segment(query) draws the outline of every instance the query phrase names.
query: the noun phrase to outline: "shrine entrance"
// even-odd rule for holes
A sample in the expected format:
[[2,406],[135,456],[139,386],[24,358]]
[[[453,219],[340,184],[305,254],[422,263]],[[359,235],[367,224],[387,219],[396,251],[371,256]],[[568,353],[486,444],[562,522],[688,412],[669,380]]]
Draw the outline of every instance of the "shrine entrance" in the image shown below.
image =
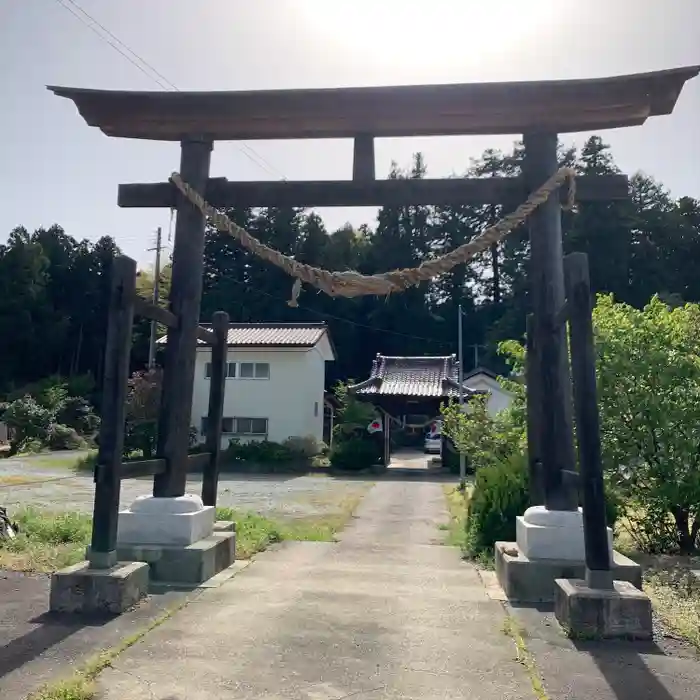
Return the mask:
[[[670,114],[686,81],[700,73],[699,66],[665,71],[591,80],[233,92],[130,92],[51,87],[53,94],[73,101],[86,122],[111,137],[179,142],[181,168],[162,183],[119,185],[118,206],[177,209],[169,310],[145,308],[135,300],[132,282],[135,264],[125,259],[114,267],[103,398],[111,408],[102,421],[97,468],[93,536],[88,561],[52,576],[52,609],[60,610],[67,597],[74,609],[89,610],[102,603],[115,578],[129,585],[116,587],[129,596],[113,602],[112,612],[120,612],[146,593],[149,569],[144,560],[146,547],[183,562],[181,548],[206,541],[196,549],[210,564],[195,569],[212,573],[227,556],[213,522],[219,459],[213,440],[204,461],[208,473],[206,500],[185,493],[187,473],[198,460],[187,455],[197,343],[201,340],[221,349],[228,319],[218,315],[218,337],[200,327],[205,220],[252,252],[294,277],[290,305],[295,305],[305,283],[333,297],[396,294],[448,271],[490,248],[527,221],[529,227],[531,311],[528,339],[528,443],[533,501],[555,511],[577,510],[578,498],[574,488],[576,468],[566,322],[571,320],[576,387],[578,435],[584,486],[587,541],[592,543],[592,568],[610,574],[603,509],[595,394],[586,318],[586,265],[570,265],[575,286],[565,293],[561,210],[578,202],[620,200],[629,196],[626,176],[580,176],[558,163],[558,134],[641,125],[651,116]],[[416,267],[366,276],[354,271],[333,272],[308,266],[261,243],[219,211],[227,207],[402,206],[429,205],[501,204],[513,212],[462,246]],[[524,136],[522,175],[509,178],[375,179],[374,143],[376,138],[509,134]],[[328,182],[235,182],[210,176],[211,151],[216,140],[317,139],[352,138],[354,146],[352,180]],[[123,407],[132,317],[137,308],[168,326],[156,460],[136,464],[122,462]],[[154,475],[153,498],[118,513],[121,480],[136,475]],[[220,374],[210,400],[211,438],[220,427],[224,374]],[[126,547],[117,537],[127,519],[131,524],[130,536],[138,535],[138,546]],[[217,364],[223,373],[225,356],[218,350]],[[180,574],[184,567],[170,565],[169,575]],[[174,531],[174,522],[189,524],[185,531]]]
[[[426,439],[434,426],[440,419],[441,408],[446,402],[459,398],[458,367],[456,356],[387,356],[378,354],[373,362],[370,376],[365,380],[348,388],[358,399],[372,403],[382,412],[385,441],[384,464],[388,467],[391,463],[391,455],[403,450],[420,451],[428,456],[440,453],[439,445]],[[479,393],[463,385],[463,398],[467,402],[470,397]],[[432,434],[438,436],[439,432],[433,429]]]

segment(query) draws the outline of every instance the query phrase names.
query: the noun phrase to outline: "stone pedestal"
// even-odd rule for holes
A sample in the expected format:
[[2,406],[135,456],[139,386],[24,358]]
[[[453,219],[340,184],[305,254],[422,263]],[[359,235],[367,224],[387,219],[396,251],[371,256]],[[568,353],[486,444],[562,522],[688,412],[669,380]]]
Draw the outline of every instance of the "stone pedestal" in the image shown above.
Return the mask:
[[[496,569],[500,585],[510,600],[522,602],[553,602],[555,594],[555,580],[562,578],[585,578],[585,547],[582,510],[572,511],[560,511],[550,510],[543,506],[535,506],[527,509],[523,515],[516,518],[516,543],[497,542],[495,551]],[[641,588],[641,567],[612,549],[612,530],[608,528],[608,543],[615,580],[629,581]]]
[[131,507],[119,512],[117,547],[117,556],[120,560],[146,562],[150,568],[150,577],[153,582],[173,584],[194,585],[200,584],[232,565],[235,560],[235,525],[226,521],[215,523],[215,507],[204,506],[200,497],[193,494],[171,498],[158,498],[147,496],[137,498]]
[[[509,600],[525,603],[550,603],[555,600],[556,579],[585,579],[586,569],[584,560],[576,561],[569,559],[531,559],[524,554],[516,542],[497,542],[495,548],[495,564],[498,581]],[[613,578],[617,581],[627,581],[641,590],[642,582],[642,569],[638,564],[613,549],[612,558],[612,568]]]
[[222,521],[217,523],[215,531],[208,536],[186,546],[174,545],[142,545],[118,544],[117,554],[120,559],[147,562],[150,568],[151,581],[166,584],[196,585],[206,581],[230,566],[235,562],[235,523]]
[[158,498],[150,496],[137,497],[130,507],[119,512],[117,540],[118,544],[173,545],[187,546],[212,534],[215,518],[215,508],[211,506],[204,506],[201,497],[189,494],[184,496],[169,498]]
[[91,568],[89,562],[85,561],[55,572],[51,577],[50,600],[50,611],[62,613],[79,613],[97,615],[114,615],[122,613],[133,607],[148,594],[149,578],[149,568],[147,564],[139,562],[120,563],[112,567],[103,569]]
[[604,638],[651,639],[653,634],[652,621],[652,607],[648,596],[627,581],[614,581],[612,589],[603,590],[589,588],[585,581],[578,579],[556,579],[555,612],[557,619],[564,629],[574,638]]
[[[561,511],[549,510],[544,506],[535,506],[527,509],[523,515],[516,518],[516,540],[519,550],[530,560],[551,559],[581,562],[585,561],[585,553],[582,509],[571,511]],[[609,549],[612,555],[612,530],[608,528]]]

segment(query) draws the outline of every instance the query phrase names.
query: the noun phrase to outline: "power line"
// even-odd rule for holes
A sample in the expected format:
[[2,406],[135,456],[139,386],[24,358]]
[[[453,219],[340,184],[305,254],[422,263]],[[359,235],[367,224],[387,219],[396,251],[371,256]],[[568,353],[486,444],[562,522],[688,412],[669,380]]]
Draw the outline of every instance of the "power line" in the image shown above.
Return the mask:
[[[85,10],[74,0],[55,0],[58,4],[69,12],[83,24],[144,74],[164,89],[180,92],[178,87],[152,65],[120,39],[106,27]],[[279,176],[282,180],[286,180],[285,175],[254,149],[243,142],[236,147],[252,162],[272,176]],[[103,33],[99,32],[98,27]]]
[[155,67],[134,51],[106,27],[95,18],[84,10],[75,0],[64,0],[74,7],[85,17],[92,23],[97,26],[138,61],[150,70],[156,77],[150,76],[155,80],[163,87],[177,91],[178,89],[168,78],[158,71]]
[[[151,74],[140,64],[129,55],[122,50],[119,46],[110,41],[96,29],[94,25],[89,23],[71,7],[62,0],[55,0],[59,5],[69,12],[85,26],[100,38],[110,45],[116,51],[125,58],[133,65],[145,75],[155,81],[163,87],[168,88]],[[78,8],[86,15],[89,16],[82,8]],[[68,3],[72,0],[66,0]],[[92,21],[97,24],[95,20]]]
[[[55,0],[63,7],[138,69],[165,89],[170,89],[180,92],[179,88],[171,81],[120,39],[106,27],[85,10],[74,0]],[[358,327],[411,339],[448,346],[447,342],[375,327],[348,319],[312,309],[308,307],[298,306],[303,310]],[[285,176],[259,153],[245,143],[237,146],[250,160],[270,174],[276,174],[286,181]],[[282,302],[282,299],[257,289],[256,292]],[[95,27],[101,28],[103,35]]]
[[[439,345],[452,347],[452,343],[429,338],[407,334],[362,323],[321,311],[316,310],[299,304],[298,308],[325,318],[333,319],[356,327],[363,328],[377,332],[389,334],[409,339],[418,340]],[[258,289],[252,290],[242,281],[230,279],[236,284],[246,287],[246,292],[256,293],[286,304],[286,301],[280,297]]]

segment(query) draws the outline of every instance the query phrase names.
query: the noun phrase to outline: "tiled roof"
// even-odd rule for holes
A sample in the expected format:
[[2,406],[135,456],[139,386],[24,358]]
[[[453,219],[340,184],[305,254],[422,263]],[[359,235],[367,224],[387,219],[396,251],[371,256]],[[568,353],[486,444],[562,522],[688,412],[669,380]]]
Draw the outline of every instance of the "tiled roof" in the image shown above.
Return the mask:
[[[228,336],[228,346],[245,347],[312,347],[316,345],[327,331],[327,325],[320,323],[232,323],[229,329]],[[158,343],[165,343],[167,336],[158,339]],[[210,328],[209,324],[199,324],[206,328]],[[199,340],[200,345],[205,343]]]
[[498,374],[487,368],[482,366],[479,366],[474,369],[464,374],[464,380],[469,379],[481,374],[482,374],[494,380],[498,379]]
[[[455,356],[409,357],[384,356],[378,354],[374,361],[370,378],[349,388],[359,395],[380,395],[438,397],[459,397],[458,366]],[[464,397],[479,393],[464,386]]]

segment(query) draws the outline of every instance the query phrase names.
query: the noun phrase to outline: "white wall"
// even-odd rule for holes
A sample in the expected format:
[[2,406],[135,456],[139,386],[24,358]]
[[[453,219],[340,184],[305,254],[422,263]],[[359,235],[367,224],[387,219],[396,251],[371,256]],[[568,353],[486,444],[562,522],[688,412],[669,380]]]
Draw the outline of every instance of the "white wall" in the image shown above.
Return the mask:
[[465,384],[471,389],[485,391],[489,392],[489,397],[487,405],[489,413],[494,416],[500,411],[510,406],[513,397],[510,393],[505,391],[495,379],[485,374],[478,374],[465,379]]
[[[268,418],[268,440],[280,442],[291,436],[312,436],[321,441],[323,437],[323,406],[326,359],[333,359],[331,350],[320,344],[311,349],[243,349],[229,348],[227,362],[267,362],[270,366],[270,379],[252,379],[230,378],[226,380],[223,416],[228,417]],[[211,361],[211,349],[199,348],[197,354],[191,423],[200,432],[202,417],[207,415],[210,381],[205,378],[205,364]],[[230,439],[237,436],[227,434],[222,437],[222,447],[227,447]]]

